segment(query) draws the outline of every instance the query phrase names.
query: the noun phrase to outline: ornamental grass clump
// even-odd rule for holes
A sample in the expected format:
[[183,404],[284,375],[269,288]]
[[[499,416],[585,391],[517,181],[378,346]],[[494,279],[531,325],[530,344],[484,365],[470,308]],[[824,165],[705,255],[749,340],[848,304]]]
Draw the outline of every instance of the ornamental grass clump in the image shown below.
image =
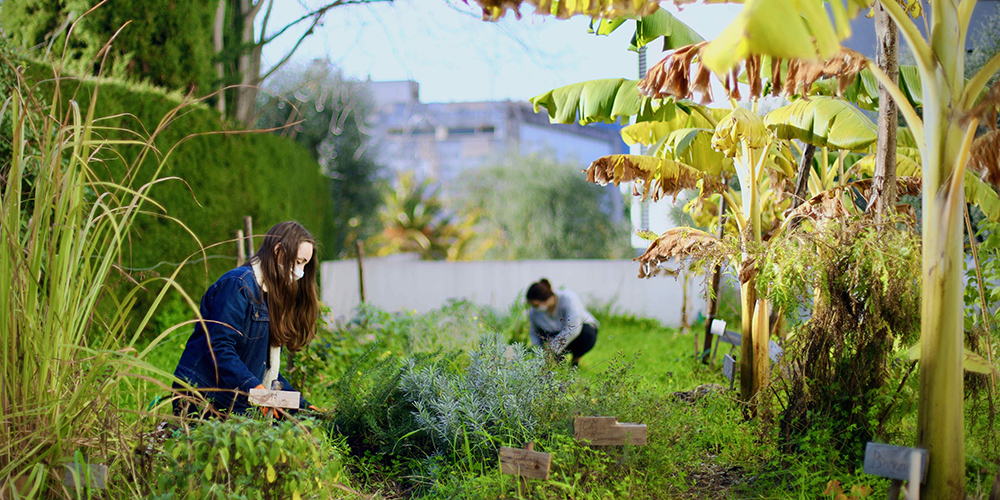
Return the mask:
[[[103,167],[100,158],[118,158],[115,148],[132,147],[141,151],[130,167],[134,173],[154,149],[153,140],[178,112],[177,108],[146,136],[102,126],[93,114],[99,91],[95,86],[86,107],[61,95],[59,74],[46,87],[54,90],[48,105],[35,98],[38,91],[27,83],[18,67],[9,95],[0,106],[0,123],[10,123],[10,162],[0,163],[0,293],[0,477],[0,498],[76,498],[85,493],[62,484],[67,462],[102,464],[109,466],[109,491],[132,492],[137,481],[130,438],[137,435],[139,418],[120,411],[127,397],[135,397],[150,369],[138,359],[131,347],[162,299],[163,292],[136,325],[128,321],[137,288],[154,283],[137,283],[128,294],[108,284],[121,278],[120,254],[134,220],[155,204],[148,197],[165,163],[147,162],[154,170],[151,182],[131,184],[127,174],[121,184],[99,181],[95,171]],[[1,64],[14,68],[5,58]]]

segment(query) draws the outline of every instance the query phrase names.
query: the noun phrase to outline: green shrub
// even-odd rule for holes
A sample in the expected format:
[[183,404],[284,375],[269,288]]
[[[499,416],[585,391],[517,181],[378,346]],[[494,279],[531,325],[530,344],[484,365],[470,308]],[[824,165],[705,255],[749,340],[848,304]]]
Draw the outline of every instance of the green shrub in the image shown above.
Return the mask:
[[[414,432],[419,430],[413,418],[413,407],[406,399],[399,385],[405,369],[401,360],[384,349],[384,344],[376,342],[368,346],[367,350],[350,365],[343,376],[335,383],[324,388],[332,399],[333,411],[324,418],[331,433],[344,436],[353,456],[376,455],[378,465],[385,465],[392,456],[403,458],[420,457],[424,454],[421,437]],[[421,364],[429,358],[422,355],[411,362]]]
[[[902,382],[911,376],[912,363],[897,359],[897,352],[915,343],[919,332],[920,290],[920,237],[903,224],[879,224],[863,219],[836,223],[811,231],[801,231],[770,242],[757,283],[768,283],[768,289],[759,291],[775,302],[775,307],[789,312],[794,334],[786,341],[781,370],[776,372],[775,392],[768,391],[763,397],[777,394],[772,406],[779,417],[780,437],[790,450],[801,447],[814,428],[831,428],[829,447],[839,451],[833,456],[853,465],[863,457],[864,443],[876,438],[889,439],[899,428],[900,421],[910,409],[916,395]],[[806,321],[802,321],[804,303],[811,305]]]
[[[116,0],[97,9],[81,19],[82,14],[97,4],[98,0],[5,0],[0,11],[0,21],[15,45],[47,52],[80,74],[94,74],[99,52],[111,37],[123,27],[111,46],[107,59],[111,66],[104,73],[128,77],[135,81],[146,81],[158,86],[186,91],[196,89],[199,96],[212,92],[217,75],[213,65],[212,28],[217,2],[178,2],[174,0]],[[67,20],[78,20],[70,40],[66,44]]]
[[315,422],[309,419],[270,421],[236,416],[225,420],[199,421],[195,427],[176,431],[173,437],[164,444],[163,466],[148,498],[160,500],[191,498],[247,499],[330,498],[338,491],[335,485],[344,480],[341,453]]
[[482,457],[494,453],[499,445],[520,445],[531,437],[538,423],[534,409],[537,401],[554,391],[553,380],[544,369],[546,362],[539,348],[528,349],[522,344],[509,345],[498,333],[482,335],[477,347],[468,353],[469,363],[464,373],[439,365],[418,367],[412,360],[408,361],[400,384],[407,399],[414,405],[417,425],[432,436],[435,449],[440,453]]

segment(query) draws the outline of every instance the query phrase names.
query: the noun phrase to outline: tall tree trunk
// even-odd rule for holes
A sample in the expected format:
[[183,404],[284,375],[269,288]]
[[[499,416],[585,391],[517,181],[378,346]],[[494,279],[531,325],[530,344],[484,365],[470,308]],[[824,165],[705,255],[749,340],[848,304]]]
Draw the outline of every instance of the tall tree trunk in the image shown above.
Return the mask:
[[[872,188],[873,196],[869,210],[874,210],[877,220],[882,220],[894,211],[897,197],[896,188],[896,157],[898,118],[898,108],[884,84],[879,84],[879,104],[877,136],[876,162]],[[876,34],[878,42],[877,63],[880,69],[894,82],[898,82],[898,29],[882,5],[881,0],[874,5]]]
[[240,86],[236,93],[237,96],[233,118],[249,127],[252,118],[256,96],[256,87],[259,75],[253,72],[254,53],[256,42],[254,34],[254,21],[261,4],[264,0],[259,0],[256,5],[250,0],[238,0],[239,10],[233,17],[241,20],[240,33],[241,52],[238,61],[238,72],[240,76]]
[[223,117],[226,113],[226,99],[225,90],[226,84],[225,80],[224,65],[221,58],[224,47],[224,33],[226,5],[226,0],[219,0],[214,22],[213,31],[213,46],[216,57],[215,67],[219,81],[218,100],[216,106],[217,109]]

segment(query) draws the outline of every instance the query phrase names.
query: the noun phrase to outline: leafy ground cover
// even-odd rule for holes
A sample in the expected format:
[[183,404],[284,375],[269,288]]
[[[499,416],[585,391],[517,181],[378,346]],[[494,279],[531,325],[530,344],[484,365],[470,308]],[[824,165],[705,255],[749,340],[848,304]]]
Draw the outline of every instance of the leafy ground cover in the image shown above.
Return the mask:
[[[289,367],[289,376],[322,411],[308,416],[309,433],[336,465],[335,472],[319,467],[316,472],[335,478],[342,488],[328,490],[335,496],[378,498],[789,498],[853,498],[885,496],[889,481],[862,473],[860,463],[851,460],[849,452],[832,446],[831,427],[817,426],[794,444],[781,441],[774,417],[765,410],[750,420],[721,372],[722,347],[712,366],[697,361],[693,335],[641,318],[599,314],[602,325],[596,347],[575,370],[519,343],[526,330],[523,312],[516,307],[501,315],[458,301],[428,314],[390,313],[363,306],[353,319],[330,323],[311,346],[282,365]],[[617,416],[620,422],[646,423],[650,433],[648,446],[592,447],[574,441],[572,419],[579,415]],[[526,441],[534,441],[536,450],[553,454],[550,480],[522,482],[499,471],[497,449],[501,446],[521,447]],[[996,465],[988,452],[970,459],[970,494],[985,499]],[[171,370],[187,335],[180,333],[153,348],[149,359],[163,370]],[[904,439],[913,434],[913,419],[905,420],[892,430]],[[313,497],[320,493],[297,476],[282,484],[303,484]],[[197,460],[212,464],[220,459],[209,452]],[[164,449],[194,449],[169,440]],[[242,419],[231,419],[232,425],[253,426]],[[181,460],[176,468],[190,467]]]

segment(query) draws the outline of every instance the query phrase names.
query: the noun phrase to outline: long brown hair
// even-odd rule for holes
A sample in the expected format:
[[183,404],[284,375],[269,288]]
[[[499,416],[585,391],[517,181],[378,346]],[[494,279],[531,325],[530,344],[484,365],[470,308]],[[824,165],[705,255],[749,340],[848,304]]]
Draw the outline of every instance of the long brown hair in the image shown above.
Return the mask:
[[[286,221],[273,226],[264,237],[260,248],[250,260],[258,262],[263,273],[263,281],[267,290],[267,305],[269,313],[270,345],[287,347],[293,351],[301,350],[313,339],[320,307],[316,283],[316,273],[317,251],[315,239],[302,225],[293,221]],[[295,265],[299,247],[304,241],[313,244],[312,256],[304,268],[304,276],[298,280],[292,280],[290,275]]]

